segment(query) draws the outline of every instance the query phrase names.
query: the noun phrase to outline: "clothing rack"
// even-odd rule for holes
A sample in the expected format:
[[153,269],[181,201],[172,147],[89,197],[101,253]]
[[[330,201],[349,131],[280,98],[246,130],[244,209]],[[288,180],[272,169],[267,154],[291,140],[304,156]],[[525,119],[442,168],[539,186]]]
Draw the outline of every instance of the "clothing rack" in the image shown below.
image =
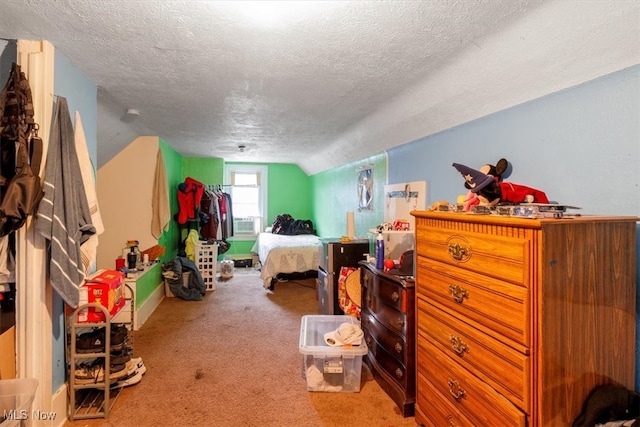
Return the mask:
[[212,192],[220,192],[226,187],[232,187],[232,185],[226,184],[209,184],[205,185],[205,187],[206,190]]

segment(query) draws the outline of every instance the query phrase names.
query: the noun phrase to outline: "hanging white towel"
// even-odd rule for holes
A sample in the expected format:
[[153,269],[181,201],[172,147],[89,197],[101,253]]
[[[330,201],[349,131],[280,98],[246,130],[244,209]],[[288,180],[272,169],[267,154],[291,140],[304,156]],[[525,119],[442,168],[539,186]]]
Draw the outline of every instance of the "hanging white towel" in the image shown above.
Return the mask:
[[77,110],[75,113],[75,141],[77,154],[79,163],[86,197],[91,217],[91,221],[96,230],[96,234],[91,236],[81,246],[81,254],[83,267],[85,274],[91,273],[95,268],[97,256],[98,236],[104,232],[104,227],[99,209],[96,191],[95,175],[95,171],[89,154],[84,131],[81,120],[80,114]]

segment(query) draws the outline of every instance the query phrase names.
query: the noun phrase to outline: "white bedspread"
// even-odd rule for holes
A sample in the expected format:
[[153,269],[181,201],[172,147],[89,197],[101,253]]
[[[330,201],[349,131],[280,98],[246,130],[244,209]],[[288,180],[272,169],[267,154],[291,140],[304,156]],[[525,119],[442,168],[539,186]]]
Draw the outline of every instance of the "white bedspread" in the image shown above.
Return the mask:
[[256,241],[251,250],[258,255],[261,265],[261,277],[265,288],[269,289],[273,278],[279,273],[301,273],[312,270],[318,270],[319,266],[319,252],[321,247],[321,243],[317,235],[284,235],[268,233],[260,233]]

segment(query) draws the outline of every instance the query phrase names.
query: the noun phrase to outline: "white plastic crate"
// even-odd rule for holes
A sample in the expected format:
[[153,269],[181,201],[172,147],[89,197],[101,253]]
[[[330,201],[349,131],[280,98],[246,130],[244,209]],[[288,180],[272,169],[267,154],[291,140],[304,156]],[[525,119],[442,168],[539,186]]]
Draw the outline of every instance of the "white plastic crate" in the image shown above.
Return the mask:
[[207,291],[214,291],[216,288],[216,275],[215,270],[211,271],[212,270],[206,270],[202,271],[202,269],[200,272]]
[[211,291],[215,290],[216,286],[217,260],[218,248],[218,244],[207,244],[204,242],[198,242],[195,247],[195,252],[194,256],[196,265],[203,279],[207,291]]
[[361,387],[361,379],[362,357],[367,353],[368,349],[364,339],[360,346],[346,347],[338,347],[328,346],[324,340],[324,334],[335,330],[343,323],[350,323],[360,325],[360,321],[351,316],[343,315],[304,315],[301,322],[299,349],[303,356],[303,365],[308,391],[333,392],[359,392]]

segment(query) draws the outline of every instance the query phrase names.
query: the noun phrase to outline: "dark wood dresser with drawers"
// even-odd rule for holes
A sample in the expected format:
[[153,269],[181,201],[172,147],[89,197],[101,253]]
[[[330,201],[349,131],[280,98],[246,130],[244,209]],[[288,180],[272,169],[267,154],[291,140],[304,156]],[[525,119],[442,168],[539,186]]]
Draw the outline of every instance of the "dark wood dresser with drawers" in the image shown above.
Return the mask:
[[380,386],[396,403],[403,416],[408,417],[414,415],[415,391],[415,300],[414,283],[376,269],[372,264],[360,261],[362,290],[361,303],[361,322],[369,352],[364,359]]
[[636,271],[636,238],[638,218],[582,216],[563,218],[519,218],[459,213],[413,211],[416,221],[416,365],[417,373],[415,419],[418,424],[428,426],[472,426],[481,425],[543,427],[572,426],[592,388],[614,382],[633,390],[635,373]]

